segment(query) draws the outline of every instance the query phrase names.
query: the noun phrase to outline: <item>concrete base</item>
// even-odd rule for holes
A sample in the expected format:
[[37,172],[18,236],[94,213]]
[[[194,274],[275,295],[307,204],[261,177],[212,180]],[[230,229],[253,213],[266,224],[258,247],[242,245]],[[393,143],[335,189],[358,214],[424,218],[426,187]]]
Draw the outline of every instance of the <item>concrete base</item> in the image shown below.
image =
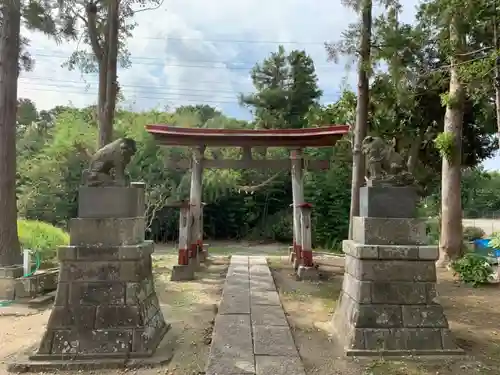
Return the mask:
[[319,280],[319,272],[317,268],[313,267],[308,267],[301,265],[300,265],[297,270],[297,277],[301,280],[308,280],[315,281]]
[[194,270],[192,266],[190,265],[174,265],[172,269],[171,280],[172,281],[187,281],[194,280]]
[[14,265],[12,266],[4,267],[0,267],[0,300],[14,300],[15,296],[15,280],[20,277],[22,277],[24,272],[22,265]]
[[78,217],[83,218],[112,218],[139,217],[143,215],[145,206],[144,197],[143,184],[142,186],[120,187],[116,186],[104,187],[82,187],[79,189],[78,204]]
[[189,266],[195,271],[199,268],[200,264],[200,259],[199,255],[197,256],[189,259]]
[[198,256],[199,260],[201,263],[205,263],[208,257],[208,252],[205,250],[204,250],[200,252]]
[[111,369],[137,368],[140,367],[155,367],[162,366],[170,362],[173,357],[175,338],[170,329],[152,356],[147,358],[99,358],[98,353],[94,359],[88,359],[82,360],[69,358],[46,360],[32,360],[30,358],[35,347],[22,354],[11,362],[7,364],[7,370],[12,373],[33,372],[43,372],[52,373],[56,371],[71,371],[88,370]]
[[417,216],[417,207],[418,197],[417,190],[411,186],[402,187],[376,186],[365,186],[360,188],[360,216],[365,217],[392,218],[413,218]]

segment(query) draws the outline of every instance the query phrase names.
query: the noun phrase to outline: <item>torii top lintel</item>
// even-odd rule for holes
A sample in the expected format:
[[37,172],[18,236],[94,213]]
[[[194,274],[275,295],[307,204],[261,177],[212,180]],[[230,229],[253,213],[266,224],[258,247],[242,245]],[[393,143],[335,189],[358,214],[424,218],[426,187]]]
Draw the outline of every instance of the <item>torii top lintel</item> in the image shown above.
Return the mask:
[[191,146],[204,145],[210,147],[248,146],[253,147],[257,146],[278,147],[324,147],[333,146],[343,135],[347,134],[350,128],[348,125],[334,125],[312,128],[290,129],[260,129],[256,130],[238,129],[216,129],[182,128],[173,126],[158,124],[145,125],[147,132],[153,135],[156,141],[161,145],[180,146]]

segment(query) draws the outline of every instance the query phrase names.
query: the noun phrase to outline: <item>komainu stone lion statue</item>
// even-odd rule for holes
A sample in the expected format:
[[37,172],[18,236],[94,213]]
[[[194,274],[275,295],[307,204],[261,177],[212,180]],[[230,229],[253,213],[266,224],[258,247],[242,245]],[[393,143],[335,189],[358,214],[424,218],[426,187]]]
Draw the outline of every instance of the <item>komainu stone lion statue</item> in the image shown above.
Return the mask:
[[83,171],[82,180],[84,186],[128,186],[128,182],[125,173],[126,167],[137,150],[135,139],[127,138],[119,138],[98,150],[91,158],[89,168]]
[[402,156],[394,150],[392,146],[388,144],[380,137],[366,136],[362,142],[362,152],[366,157],[367,172],[368,172],[367,180],[372,183],[378,183],[401,186],[410,185],[414,183],[414,177],[408,172],[406,164]]

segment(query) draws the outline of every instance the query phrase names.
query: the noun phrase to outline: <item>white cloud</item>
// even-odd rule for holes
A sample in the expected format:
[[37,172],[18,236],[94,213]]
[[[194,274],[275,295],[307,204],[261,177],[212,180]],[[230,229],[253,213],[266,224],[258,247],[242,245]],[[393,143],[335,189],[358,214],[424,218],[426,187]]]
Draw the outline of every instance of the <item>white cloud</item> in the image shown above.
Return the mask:
[[[214,3],[203,0],[166,0],[158,10],[137,13],[136,20],[138,25],[127,45],[132,56],[132,68],[119,71],[119,79],[127,99],[127,104],[139,109],[170,105],[206,103],[224,110],[231,115],[241,116],[246,113],[237,106],[236,93],[250,91],[252,87],[248,72],[255,63],[261,61],[268,53],[276,50],[280,41],[288,48],[304,48],[315,61],[320,86],[324,91],[324,101],[334,101],[345,77],[354,88],[355,72],[346,72],[343,65],[336,65],[328,62],[323,42],[338,40],[348,24],[356,20],[356,14],[340,5],[340,1],[324,0],[284,0],[280,1],[258,0],[220,0]],[[25,33],[31,40],[30,52],[36,57],[35,71],[28,73],[23,73],[19,82],[19,96],[32,98],[40,109],[48,109],[57,105],[72,104],[79,107],[95,103],[97,92],[96,77],[70,71],[59,66],[77,47],[76,43],[58,45],[40,34]],[[404,22],[412,22],[418,0],[403,0],[403,14],[400,19]],[[500,165],[500,155],[485,162],[486,169],[498,169]]]
[[[341,5],[339,1],[317,0],[313,4],[306,0],[285,0],[281,1],[249,0],[208,2],[204,0],[166,0],[158,10],[141,12],[136,15],[138,26],[128,44],[132,59],[132,68],[120,71],[118,76],[128,103],[139,109],[168,105],[207,103],[235,114],[242,114],[237,105],[236,94],[253,89],[247,75],[250,68],[283,42],[286,48],[304,48],[315,60],[321,88],[325,91],[324,101],[333,101],[347,74],[343,66],[328,62],[323,42],[337,40],[349,23],[355,21],[355,14]],[[95,103],[97,92],[96,77],[91,75],[83,76],[78,72],[71,72],[59,66],[76,48],[76,43],[58,45],[39,34],[26,35],[31,39],[30,51],[36,59],[35,71],[22,74],[19,87],[19,96],[32,98],[40,109],[70,102],[77,107]],[[406,19],[413,14],[413,8],[416,0],[407,0],[405,4]],[[348,82],[353,83],[354,72],[348,74]],[[90,83],[87,89],[84,79]]]

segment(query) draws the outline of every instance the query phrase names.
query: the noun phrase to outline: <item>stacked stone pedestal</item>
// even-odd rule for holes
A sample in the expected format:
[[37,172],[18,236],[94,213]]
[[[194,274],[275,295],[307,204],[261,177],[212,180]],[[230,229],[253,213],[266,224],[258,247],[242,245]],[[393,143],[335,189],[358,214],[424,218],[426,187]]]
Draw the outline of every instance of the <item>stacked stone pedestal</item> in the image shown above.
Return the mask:
[[[345,271],[341,297],[333,318],[333,325],[339,339],[344,344],[346,355],[434,355],[463,354],[462,350],[457,347],[452,337],[442,306],[436,300],[436,273],[435,262],[438,257],[438,246],[426,246],[425,220],[415,218],[416,196],[411,188],[401,187],[363,187],[361,197],[361,213],[367,216],[354,218],[353,227],[353,240],[344,241],[343,248],[345,255]],[[392,201],[391,196],[399,196],[400,200]]]
[[152,355],[169,328],[161,312],[153,281],[151,256],[154,243],[145,241],[144,190],[140,184],[131,187],[86,187],[80,189],[80,200],[79,217],[70,221],[70,245],[59,249],[58,254],[61,263],[60,274],[55,303],[45,332],[37,352],[31,356],[30,360],[92,360],[122,359],[148,357]]

